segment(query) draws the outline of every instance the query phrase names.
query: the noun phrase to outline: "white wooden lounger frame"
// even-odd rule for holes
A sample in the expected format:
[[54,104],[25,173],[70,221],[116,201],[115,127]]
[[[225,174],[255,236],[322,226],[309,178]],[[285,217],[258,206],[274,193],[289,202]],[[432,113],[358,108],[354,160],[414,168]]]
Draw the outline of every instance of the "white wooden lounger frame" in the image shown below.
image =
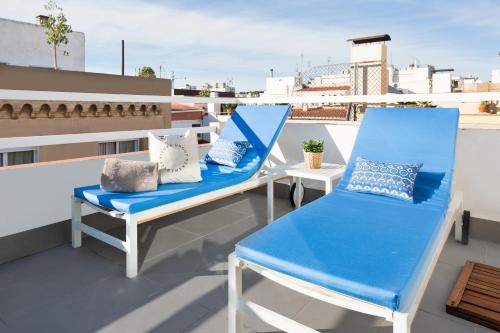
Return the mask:
[[455,240],[462,240],[462,220],[463,210],[462,193],[458,192],[453,195],[442,227],[434,241],[415,284],[416,287],[412,290],[409,304],[398,311],[350,296],[345,295],[275,271],[258,265],[249,261],[239,258],[233,253],[229,256],[228,275],[228,323],[229,333],[243,333],[243,315],[255,317],[285,332],[310,333],[318,331],[304,325],[255,303],[244,299],[242,293],[242,270],[248,268],[277,283],[303,294],[319,300],[351,310],[383,318],[393,323],[393,333],[410,333],[411,324],[414,318],[433,271],[451,230],[453,223],[455,223]]
[[[107,210],[99,206],[93,204],[83,199],[71,196],[72,218],[72,246],[75,248],[80,247],[82,243],[82,232],[106,243],[126,253],[126,275],[130,278],[136,277],[138,273],[138,239],[137,230],[138,224],[147,222],[175,213],[240,193],[256,188],[267,183],[267,177],[262,168],[250,179],[241,183],[199,195],[131,214],[124,213],[112,210]],[[126,227],[126,237],[125,241],[82,223],[82,204],[84,204],[93,210],[118,219],[125,221]]]

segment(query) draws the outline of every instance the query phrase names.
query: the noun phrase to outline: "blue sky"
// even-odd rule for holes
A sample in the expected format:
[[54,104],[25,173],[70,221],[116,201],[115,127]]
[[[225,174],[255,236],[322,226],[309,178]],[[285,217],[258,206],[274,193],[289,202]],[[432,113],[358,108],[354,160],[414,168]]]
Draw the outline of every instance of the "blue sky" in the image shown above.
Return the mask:
[[[500,68],[500,0],[349,0],[267,1],[261,0],[249,1],[235,0],[209,1],[191,0],[173,1],[151,0],[58,0],[74,29],[86,33],[86,67],[88,71],[120,73],[120,40],[126,40],[126,72],[133,75],[136,67],[148,65],[158,71],[160,64],[166,71],[162,74],[169,77],[175,71],[176,86],[188,83],[200,85],[205,82],[225,81],[232,78],[238,90],[263,89],[269,68],[274,68],[276,75],[291,75],[304,53],[304,64],[318,65],[326,63],[329,56],[334,64],[349,61],[349,46],[345,39],[360,36],[387,33],[392,36],[393,41],[389,43],[389,62],[397,66],[406,66],[416,57],[421,64],[431,64],[441,68],[455,68],[455,75],[477,75],[487,81],[493,68]],[[33,22],[35,16],[43,11],[43,0],[2,0],[1,17]]]

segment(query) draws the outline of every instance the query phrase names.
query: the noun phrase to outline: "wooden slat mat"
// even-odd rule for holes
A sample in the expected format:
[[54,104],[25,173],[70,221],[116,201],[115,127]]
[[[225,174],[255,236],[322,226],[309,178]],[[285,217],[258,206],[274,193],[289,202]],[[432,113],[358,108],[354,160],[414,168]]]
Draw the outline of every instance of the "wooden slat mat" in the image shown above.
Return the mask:
[[446,307],[447,313],[457,316],[469,321],[474,322],[489,328],[500,331],[500,268],[478,263],[467,261],[452,292],[449,297]]

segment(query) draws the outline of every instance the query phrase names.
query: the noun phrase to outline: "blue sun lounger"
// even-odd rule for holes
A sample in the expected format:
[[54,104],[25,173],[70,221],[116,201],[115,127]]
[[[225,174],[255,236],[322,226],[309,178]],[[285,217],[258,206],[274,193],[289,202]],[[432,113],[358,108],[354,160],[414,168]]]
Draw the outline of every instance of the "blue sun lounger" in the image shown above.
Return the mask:
[[[240,163],[234,168],[212,164],[203,164],[201,173],[203,180],[197,183],[188,183],[166,184],[159,185],[157,191],[137,193],[114,193],[103,190],[97,185],[75,188],[72,200],[72,247],[81,247],[81,233],[83,232],[109,244],[125,252],[127,257],[126,265],[127,277],[136,277],[138,270],[138,254],[137,225],[183,210],[255,188],[266,183],[266,178],[260,172],[268,156],[282,129],[291,110],[290,106],[239,106],[220,133],[220,138],[233,141],[244,140],[251,142],[251,146]],[[83,203],[94,210],[125,221],[126,225],[126,240],[123,241],[82,223],[81,218],[81,207]]]
[[[455,147],[459,113],[458,109],[423,109],[378,108],[368,110],[363,120],[346,172],[334,192],[288,214],[239,242],[229,260],[229,332],[242,332],[242,313],[255,316],[282,330],[290,332],[318,332],[312,329],[243,298],[241,291],[241,269],[249,268],[274,281],[311,297],[352,310],[385,318],[393,323],[394,333],[408,333],[424,291],[454,222],[461,227],[463,213],[461,196],[458,192],[451,198],[451,188],[455,159]],[[416,178],[413,203],[377,195],[353,192],[346,189],[357,156],[381,162],[424,163]]]

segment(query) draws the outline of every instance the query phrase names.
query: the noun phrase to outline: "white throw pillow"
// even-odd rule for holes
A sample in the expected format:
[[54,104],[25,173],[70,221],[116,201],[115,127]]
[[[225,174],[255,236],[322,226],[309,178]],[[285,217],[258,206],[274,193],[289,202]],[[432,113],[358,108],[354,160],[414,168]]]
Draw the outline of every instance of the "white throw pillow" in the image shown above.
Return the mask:
[[202,180],[199,159],[197,134],[194,131],[188,130],[182,135],[172,135],[159,137],[150,132],[148,133],[150,161],[158,163],[159,181],[160,184],[169,183],[174,183],[197,182]]

